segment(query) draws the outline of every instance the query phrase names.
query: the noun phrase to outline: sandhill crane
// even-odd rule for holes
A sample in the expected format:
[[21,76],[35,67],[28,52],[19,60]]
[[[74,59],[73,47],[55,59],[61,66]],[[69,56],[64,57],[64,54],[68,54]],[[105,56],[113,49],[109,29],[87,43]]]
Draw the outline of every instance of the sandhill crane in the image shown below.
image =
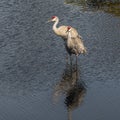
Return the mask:
[[[52,16],[52,18],[47,22],[55,22],[53,25],[53,30],[55,34],[61,37],[65,40],[67,40],[67,35],[66,30],[67,32],[67,26],[61,25],[63,26],[57,27],[57,26],[59,22],[59,18],[56,16]],[[79,36],[79,35],[76,29],[72,27],[71,26],[72,37],[76,37]]]
[[[52,28],[55,34],[61,37],[62,37],[66,44],[67,38],[68,36],[66,31],[67,31],[68,26],[63,25],[59,27],[57,27],[57,26],[59,22],[59,18],[56,16],[52,16],[50,20],[47,22],[54,22],[53,27]],[[71,27],[71,30],[70,28],[72,35],[71,33],[71,37],[76,38],[81,38],[81,36],[80,36],[75,28]],[[68,57],[67,58],[68,60]]]
[[[74,33],[70,30],[72,30],[72,28],[73,27],[69,26],[67,28],[66,34],[67,32],[67,40],[66,45],[66,49],[70,56],[71,59],[71,55],[74,54],[76,55],[76,66],[77,64],[77,56],[82,53],[82,54],[87,52],[82,40],[80,36],[76,36],[75,38],[72,34]],[[72,64],[72,59],[71,62]]]

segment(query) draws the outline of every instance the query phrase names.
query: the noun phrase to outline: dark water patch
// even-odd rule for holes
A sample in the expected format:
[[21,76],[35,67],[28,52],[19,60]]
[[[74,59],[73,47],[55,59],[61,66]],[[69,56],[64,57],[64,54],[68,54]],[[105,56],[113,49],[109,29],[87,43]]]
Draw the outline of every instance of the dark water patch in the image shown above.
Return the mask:
[[118,0],[66,0],[65,3],[70,4],[81,6],[83,6],[83,10],[92,10],[96,11],[101,10],[108,13],[112,14],[116,16],[120,16],[120,1]]
[[79,75],[80,75],[80,71],[77,67],[76,69],[76,65],[71,67],[72,66],[66,65],[66,68],[65,68],[63,73],[61,77],[61,80],[57,83],[56,84],[54,88],[53,99],[56,104],[62,96],[65,99],[63,100],[67,111],[67,114],[68,120],[71,120],[72,118],[72,112],[77,108],[81,106],[84,100],[84,98],[86,94],[87,89],[86,89],[87,87],[84,82],[85,81],[82,81]]

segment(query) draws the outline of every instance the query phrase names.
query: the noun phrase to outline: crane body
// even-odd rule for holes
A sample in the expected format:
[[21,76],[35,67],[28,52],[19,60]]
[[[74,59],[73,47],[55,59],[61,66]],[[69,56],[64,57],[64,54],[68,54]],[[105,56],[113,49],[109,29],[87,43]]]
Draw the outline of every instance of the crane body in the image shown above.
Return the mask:
[[73,37],[72,33],[71,29],[72,30],[71,28],[73,27],[69,26],[67,28],[67,36],[66,49],[70,56],[70,58],[72,54],[75,54],[76,56],[76,65],[77,63],[77,56],[81,54],[83,54],[87,52],[86,48],[83,43],[83,41],[79,36]]
[[79,36],[73,37],[72,38],[72,33],[71,28],[72,27],[68,26],[67,31],[67,38],[66,47],[68,51],[68,52],[70,55],[73,54],[77,55],[77,56],[82,53],[86,53],[87,52],[85,47],[83,43],[83,41]]
[[76,55],[76,65],[77,63],[77,56],[82,53],[82,54],[87,52],[85,47],[84,46],[82,38],[79,34],[76,29],[70,26],[63,26],[65,25],[61,26],[57,27],[57,26],[59,22],[59,18],[56,16],[52,16],[52,18],[47,22],[54,22],[52,29],[53,29],[54,33],[58,36],[62,37],[65,42],[65,46],[67,51],[70,56],[71,59],[71,55],[74,54]]

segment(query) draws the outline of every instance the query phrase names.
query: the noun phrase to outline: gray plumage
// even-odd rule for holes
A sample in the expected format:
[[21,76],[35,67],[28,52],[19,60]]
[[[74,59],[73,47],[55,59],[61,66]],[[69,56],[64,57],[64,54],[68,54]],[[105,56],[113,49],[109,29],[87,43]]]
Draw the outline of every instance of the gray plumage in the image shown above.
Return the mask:
[[80,54],[86,53],[87,52],[85,47],[83,43],[83,41],[81,37],[82,36],[77,35],[79,36],[73,37],[72,34],[71,28],[72,27],[68,26],[67,32],[68,38],[67,36],[66,49],[69,54],[69,55],[74,54],[77,56]]

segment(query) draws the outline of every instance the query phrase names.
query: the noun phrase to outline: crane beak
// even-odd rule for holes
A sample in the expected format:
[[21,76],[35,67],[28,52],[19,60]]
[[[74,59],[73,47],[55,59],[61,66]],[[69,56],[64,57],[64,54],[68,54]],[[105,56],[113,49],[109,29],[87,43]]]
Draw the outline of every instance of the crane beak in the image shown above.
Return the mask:
[[51,21],[51,19],[49,19],[46,23],[52,22]]

